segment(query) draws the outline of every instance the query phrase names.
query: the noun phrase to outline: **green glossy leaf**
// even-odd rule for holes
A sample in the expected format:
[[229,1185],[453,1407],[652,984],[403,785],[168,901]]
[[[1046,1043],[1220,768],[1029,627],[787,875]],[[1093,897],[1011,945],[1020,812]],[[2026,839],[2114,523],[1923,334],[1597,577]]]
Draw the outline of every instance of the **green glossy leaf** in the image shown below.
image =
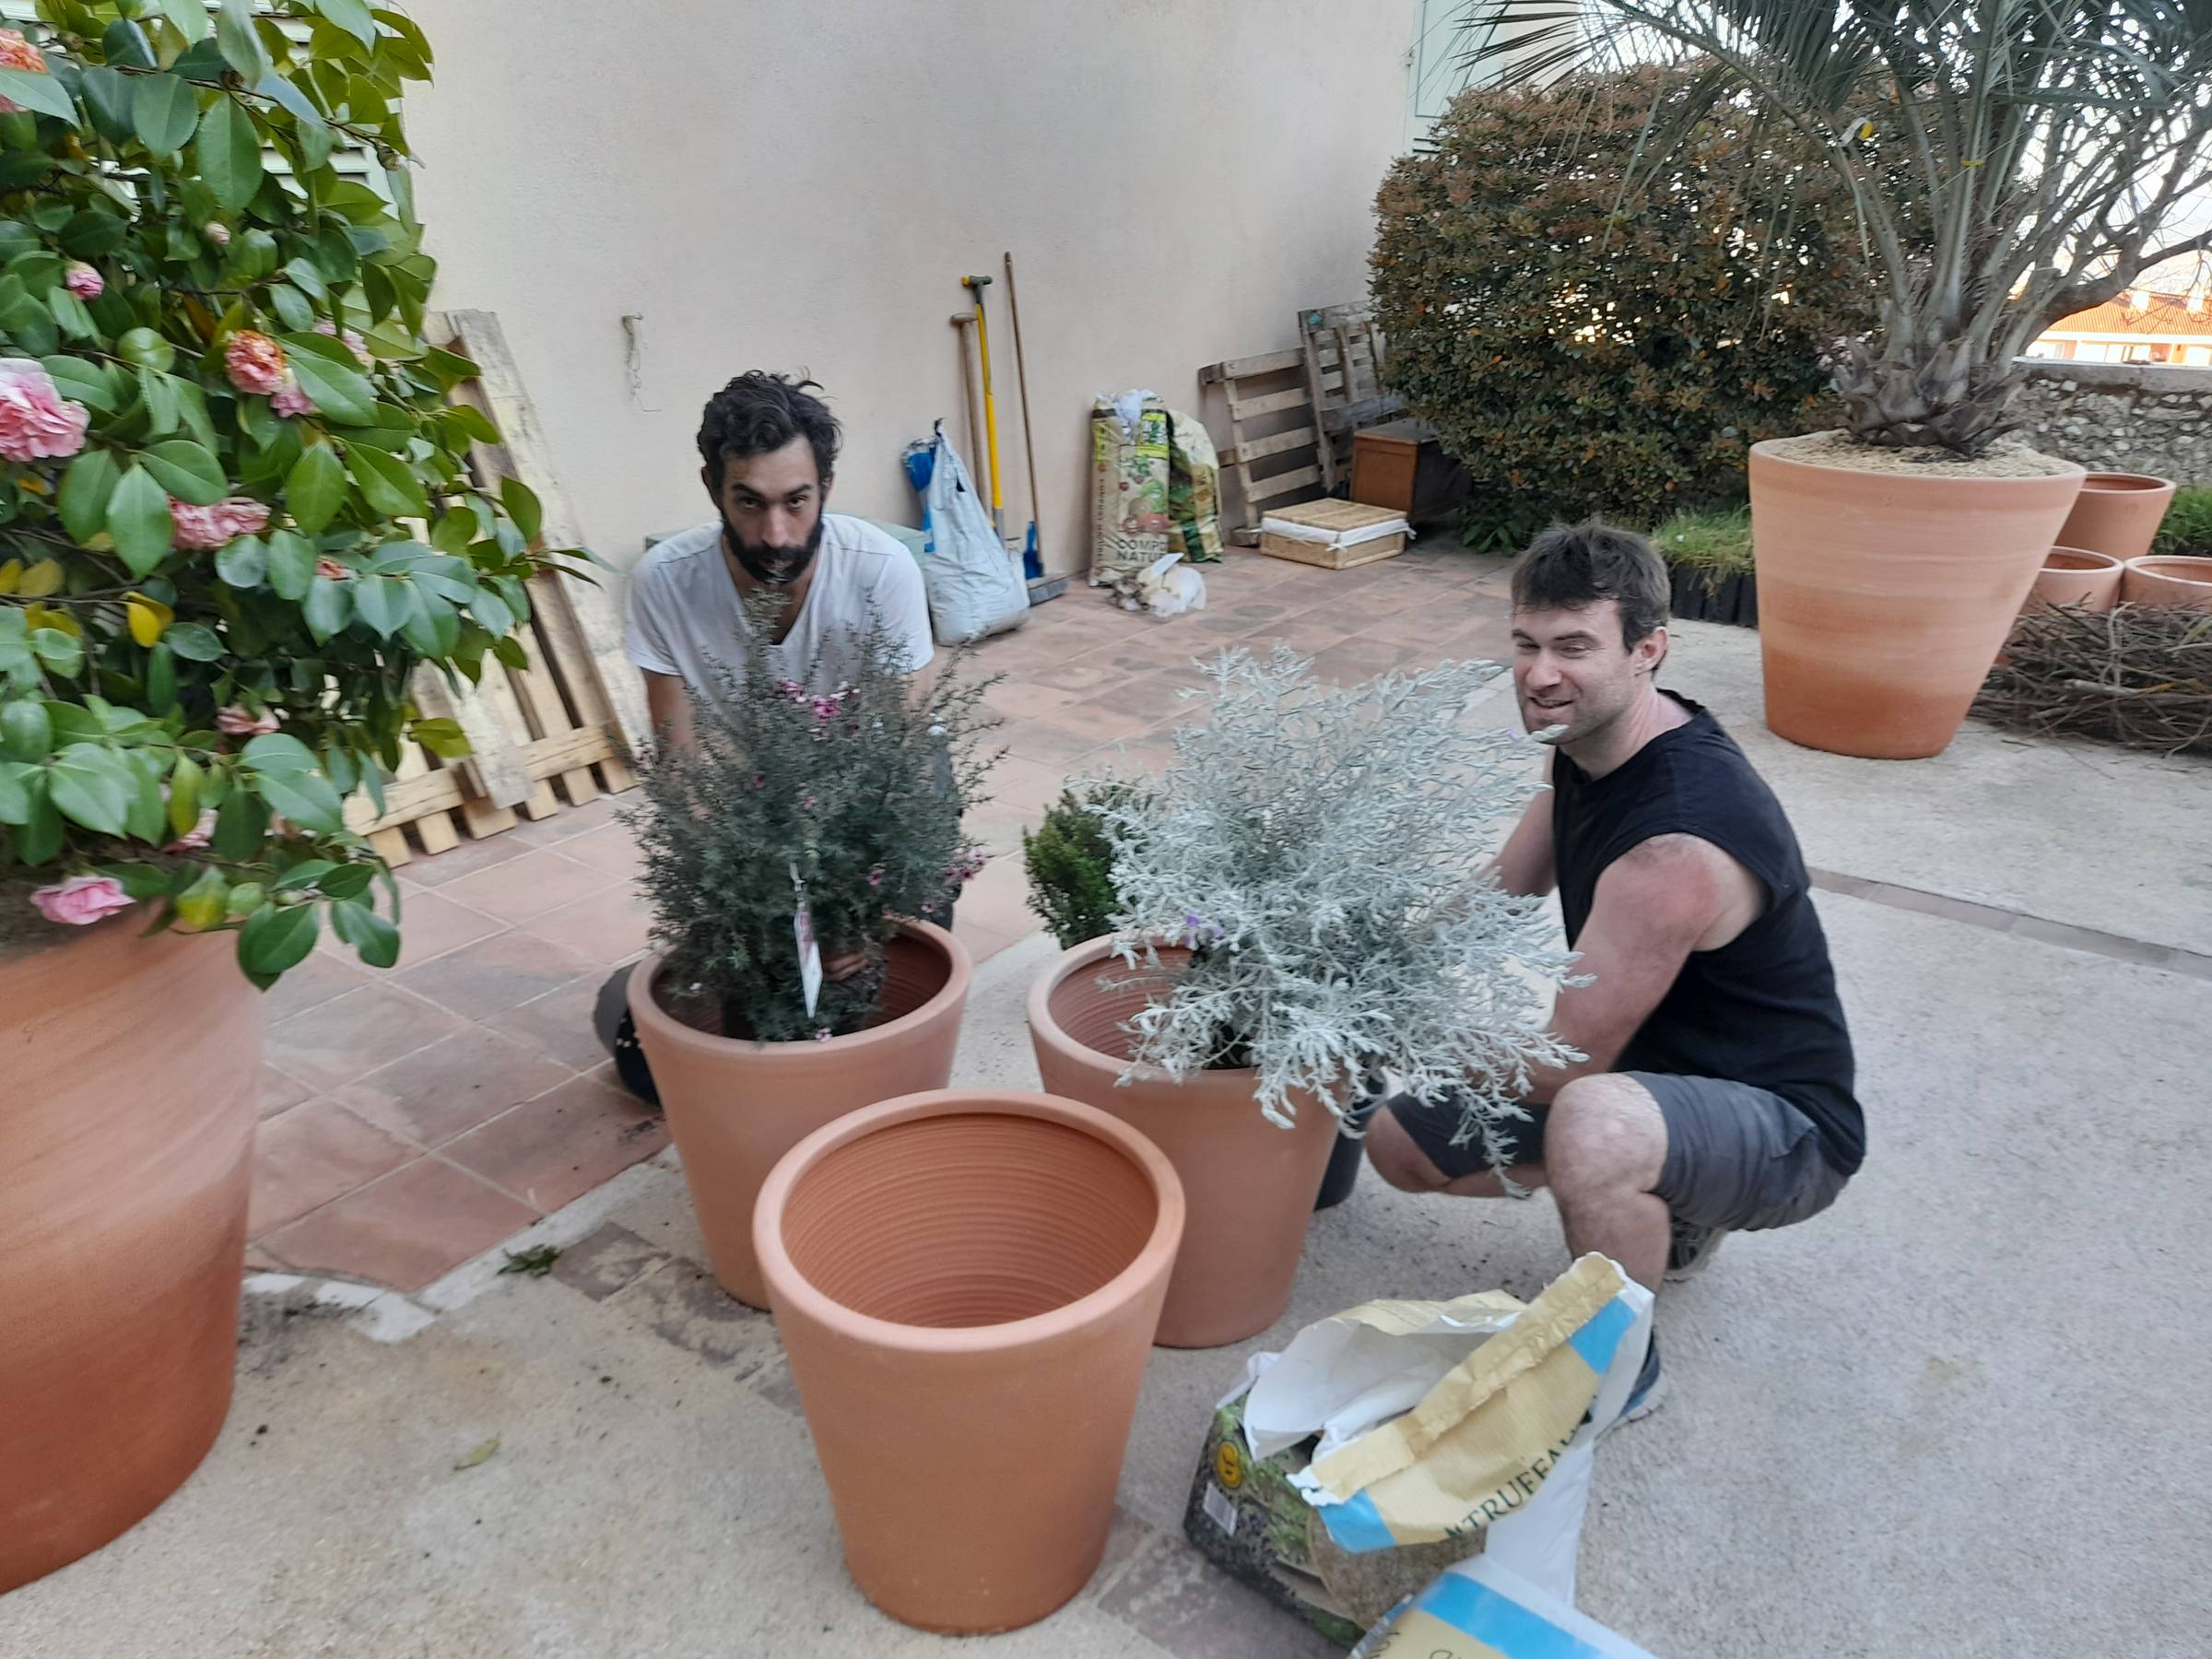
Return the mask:
[[487,587],[475,594],[468,602],[468,609],[477,621],[496,639],[510,634],[514,628],[516,619],[505,600]]
[[501,665],[513,670],[526,670],[530,665],[529,653],[519,639],[507,635],[496,639],[491,647],[493,654]]
[[167,841],[165,806],[162,794],[163,768],[147,749],[127,750],[123,757],[133,783],[124,826],[126,833],[135,840],[157,845]]
[[170,644],[165,641],[156,644],[149,652],[146,677],[146,693],[148,711],[157,715],[163,715],[175,706],[177,691],[175,663],[177,654]]
[[182,382],[173,376],[154,370],[145,370],[141,375],[143,402],[149,426],[149,436],[159,437],[176,430],[181,421],[182,406],[178,389]]
[[317,442],[305,448],[286,480],[286,500],[295,523],[309,535],[320,534],[331,522],[345,499],[347,481],[345,465],[331,447]]
[[321,881],[321,890],[334,899],[357,899],[368,890],[376,874],[375,867],[365,864],[350,864],[339,867]]
[[47,296],[48,306],[58,326],[70,337],[80,340],[92,338],[98,331],[93,320],[80,299],[65,288],[56,287]]
[[279,773],[255,776],[255,789],[271,809],[304,830],[332,835],[343,829],[342,804],[334,785],[318,772],[308,774]]
[[378,39],[378,31],[366,0],[308,0],[312,7],[334,25],[350,34],[365,48],[374,48]]
[[257,87],[272,74],[273,65],[254,27],[251,0],[224,0],[216,23],[216,39],[223,58],[249,87]]
[[356,444],[348,447],[347,461],[363,498],[372,511],[388,518],[428,518],[429,501],[421,482],[406,461],[364,445]]
[[327,298],[328,290],[324,276],[312,261],[303,256],[289,261],[284,267],[285,274],[292,283],[312,299],[324,300]]
[[317,762],[312,751],[299,738],[287,732],[261,734],[249,740],[242,751],[242,759],[248,769],[260,773],[275,772],[287,774],[312,773],[317,770]]
[[[355,367],[343,366],[317,353],[289,350],[289,362],[300,386],[324,418],[341,424],[359,426],[372,423],[374,396],[368,379]],[[287,335],[284,343],[290,348],[300,336]]]
[[218,855],[232,863],[249,862],[259,855],[266,835],[269,813],[265,804],[249,789],[230,789],[218,806],[217,824],[211,845]]
[[108,503],[107,521],[118,555],[134,575],[142,578],[151,572],[169,553],[174,527],[167,494],[159,482],[140,465],[133,465],[122,476]]
[[228,879],[218,868],[207,867],[173,901],[178,925],[190,932],[203,932],[220,926],[227,915],[230,888]]
[[179,31],[188,42],[198,42],[209,33],[210,20],[203,0],[155,0],[159,10]]
[[415,721],[408,728],[408,735],[423,747],[441,759],[453,759],[466,758],[473,750],[468,739],[457,722],[448,717]]
[[112,143],[123,143],[136,137],[132,113],[135,89],[129,76],[113,67],[87,68],[79,85],[85,106],[100,135]]
[[326,875],[340,867],[335,862],[324,859],[310,859],[291,867],[271,886],[271,892],[282,893],[312,888]]
[[353,585],[354,613],[382,638],[388,639],[403,626],[414,612],[410,588],[405,579],[373,574],[361,576]]
[[271,306],[287,328],[295,331],[312,330],[315,316],[312,303],[300,289],[288,283],[280,282],[272,286],[268,294]]
[[501,502],[510,517],[529,542],[537,542],[542,531],[542,508],[535,494],[518,478],[508,477],[500,481],[500,490]]
[[240,931],[238,958],[241,970],[258,981],[265,981],[281,973],[303,960],[312,950],[320,931],[316,906],[311,902],[288,906],[272,905],[253,912]]
[[111,500],[122,477],[122,470],[112,452],[92,448],[78,454],[65,473],[56,503],[65,527],[79,542],[88,541],[105,526]]
[[16,761],[35,761],[42,759],[52,749],[53,739],[53,719],[43,704],[32,699],[21,699],[0,704],[0,755]]
[[170,646],[178,657],[190,661],[209,662],[219,660],[224,654],[224,645],[214,630],[204,624],[194,622],[181,622],[171,627],[163,635],[163,642]]
[[171,771],[169,782],[168,822],[172,832],[179,836],[186,834],[196,826],[201,807],[202,789],[206,776],[205,769],[189,755],[180,755]]
[[309,587],[303,606],[303,616],[311,633],[319,644],[344,630],[352,615],[352,583],[316,576]]
[[94,744],[79,743],[65,747],[46,767],[48,791],[54,806],[64,817],[99,834],[122,835],[136,781],[118,752]]
[[51,800],[43,770],[32,772],[25,781],[30,798],[30,811],[14,838],[17,855],[25,865],[37,865],[51,863],[60,852],[65,835],[63,821]]
[[199,124],[194,155],[199,174],[221,206],[233,212],[243,208],[260,187],[264,169],[262,139],[253,121],[238,100],[226,95],[208,109]]
[[221,465],[213,454],[194,441],[180,439],[154,444],[142,453],[138,461],[171,497],[194,505],[206,506],[223,500],[229,492],[229,482]]
[[42,359],[42,363],[63,397],[79,402],[103,413],[114,410],[118,392],[113,375],[103,364],[83,358],[59,354]]
[[[124,17],[109,24],[103,33],[102,45],[107,64],[133,68],[150,70],[158,66],[150,41],[143,28],[135,21]],[[88,80],[100,71],[87,71]],[[118,75],[117,79],[128,79]]]
[[27,780],[36,773],[37,769],[27,763],[14,760],[0,760],[0,824],[18,826],[28,823],[32,810],[32,800]]
[[165,157],[176,154],[191,138],[200,123],[199,112],[194,87],[171,73],[143,77],[137,81],[131,107],[132,123],[141,142],[155,154]]
[[334,902],[330,910],[334,932],[346,943],[354,946],[361,960],[371,967],[389,968],[398,960],[401,938],[395,926],[367,905],[351,900]]
[[314,578],[317,556],[313,547],[304,537],[289,530],[272,531],[267,539],[267,576],[271,586],[282,598],[296,603],[304,599]]
[[472,440],[488,443],[500,443],[502,440],[497,427],[483,411],[467,405],[456,405],[444,411],[442,417],[453,429]]
[[218,576],[229,586],[243,589],[257,588],[265,578],[268,567],[267,545],[258,536],[241,535],[218,552],[215,560]]
[[0,68],[0,95],[29,110],[60,118],[74,125],[78,124],[78,112],[74,100],[57,77],[50,74],[10,68]]

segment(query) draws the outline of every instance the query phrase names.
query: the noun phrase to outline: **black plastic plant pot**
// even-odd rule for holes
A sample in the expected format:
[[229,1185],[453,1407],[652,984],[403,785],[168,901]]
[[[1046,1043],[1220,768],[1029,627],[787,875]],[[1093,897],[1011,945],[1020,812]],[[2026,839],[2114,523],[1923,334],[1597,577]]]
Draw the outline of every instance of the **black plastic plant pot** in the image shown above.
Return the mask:
[[1349,1124],[1341,1125],[1314,1204],[1315,1211],[1329,1209],[1344,1202],[1355,1188],[1365,1156],[1363,1129],[1382,1102],[1380,1095],[1371,1095],[1348,1110]]
[[1671,589],[1670,610],[1674,619],[1711,621],[1729,625],[1757,628],[1756,575],[1747,572],[1734,573],[1716,582],[1710,581],[1707,572],[1680,566],[1670,566]]

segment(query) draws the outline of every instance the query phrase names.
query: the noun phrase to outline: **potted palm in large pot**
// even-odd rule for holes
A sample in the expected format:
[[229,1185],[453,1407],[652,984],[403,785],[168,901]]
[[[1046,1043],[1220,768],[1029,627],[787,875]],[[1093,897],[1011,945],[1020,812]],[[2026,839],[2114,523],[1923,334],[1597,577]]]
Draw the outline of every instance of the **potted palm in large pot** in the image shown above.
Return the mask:
[[[404,133],[387,98],[429,71],[422,37],[395,14],[278,5],[314,27],[298,40],[234,2],[221,10],[94,3],[42,9],[50,23],[0,29],[0,1592],[61,1566],[129,1527],[191,1474],[216,1437],[230,1398],[262,1021],[255,992],[303,959],[326,926],[373,966],[397,957],[398,893],[380,858],[345,826],[341,799],[397,763],[403,737],[453,754],[465,749],[453,723],[418,719],[407,688],[424,663],[473,677],[516,648],[502,638],[527,608],[524,581],[547,561],[466,474],[468,443],[498,434],[445,396],[473,368],[420,337],[431,266],[406,204]],[[339,126],[382,154],[393,188],[374,192],[332,164]]]
[[1681,53],[1698,64],[1697,95],[1653,128],[1647,165],[1663,171],[1700,114],[1723,100],[1742,100],[1807,140],[1843,184],[1882,288],[1881,324],[1870,336],[1841,342],[1832,366],[1844,410],[1843,429],[1755,445],[1749,467],[1769,726],[1785,738],[1835,752],[1881,758],[1931,756],[1948,743],[2082,487],[2083,468],[2012,441],[2020,353],[2053,323],[2117,295],[2151,264],[2212,243],[2212,232],[2176,231],[2179,215],[2212,173],[2212,28],[2200,6],[2133,0],[1846,0],[1811,6],[1790,0],[1477,0],[1467,14],[1484,38],[1472,56],[1539,76],[1630,54]]
[[773,598],[756,601],[740,665],[719,688],[694,697],[692,744],[661,746],[641,770],[644,806],[625,816],[637,827],[656,949],[629,978],[629,1005],[677,1147],[718,1282],[755,1308],[769,1305],[752,1240],[753,1209],[763,1181],[785,1152],[836,1117],[892,1097],[944,1087],[948,1080],[971,971],[966,948],[935,922],[983,862],[960,824],[992,759],[975,751],[984,683],[948,669],[918,693],[907,675],[903,644],[877,621],[853,643],[853,680],[815,692],[815,664],[792,679],[772,654]]
[[1265,1330],[1286,1308],[1315,1193],[1344,1113],[1383,1072],[1415,1091],[1469,1090],[1471,1128],[1511,1105],[1530,1069],[1568,1058],[1542,1028],[1546,984],[1559,982],[1570,960],[1538,901],[1512,898],[1477,877],[1485,848],[1535,786],[1525,739],[1468,710],[1477,691],[1503,670],[1490,663],[1450,664],[1346,689],[1314,683],[1308,661],[1280,648],[1265,662],[1232,651],[1212,665],[1217,692],[1208,718],[1174,733],[1175,758],[1155,788],[1106,796],[1097,807],[1112,846],[1117,934],[1068,949],[1032,985],[1028,1017],[1044,1088],[1123,1118],[1168,1154],[1190,1199],[1185,1238],[1159,1324],[1159,1342],[1173,1347],[1218,1347]]

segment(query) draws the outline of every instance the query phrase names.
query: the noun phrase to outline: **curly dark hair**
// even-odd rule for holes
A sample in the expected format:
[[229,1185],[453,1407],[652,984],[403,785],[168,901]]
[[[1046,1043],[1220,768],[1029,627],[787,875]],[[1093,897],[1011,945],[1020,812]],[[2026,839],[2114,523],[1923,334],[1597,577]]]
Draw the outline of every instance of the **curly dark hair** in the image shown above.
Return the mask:
[[697,439],[702,460],[719,488],[726,460],[771,453],[804,435],[814,452],[819,478],[826,483],[832,476],[840,444],[840,425],[822,401],[808,392],[820,390],[818,382],[755,370],[734,378],[706,404]]
[[1515,609],[1577,609],[1608,599],[1618,602],[1625,648],[1632,646],[1667,622],[1670,612],[1670,582],[1664,560],[1642,535],[1592,519],[1578,524],[1557,524],[1532,541],[1517,560],[1512,575],[1512,597]]

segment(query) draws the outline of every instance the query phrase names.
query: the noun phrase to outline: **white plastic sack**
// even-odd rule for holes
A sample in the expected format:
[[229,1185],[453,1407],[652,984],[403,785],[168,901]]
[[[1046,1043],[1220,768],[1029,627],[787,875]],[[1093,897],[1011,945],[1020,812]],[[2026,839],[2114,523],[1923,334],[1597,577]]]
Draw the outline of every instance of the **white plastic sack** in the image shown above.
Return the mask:
[[930,477],[923,491],[927,540],[922,563],[933,628],[938,643],[950,646],[1013,629],[1026,620],[1030,602],[1017,554],[1010,554],[997,538],[986,506],[979,500],[969,473],[938,422],[934,429]]

